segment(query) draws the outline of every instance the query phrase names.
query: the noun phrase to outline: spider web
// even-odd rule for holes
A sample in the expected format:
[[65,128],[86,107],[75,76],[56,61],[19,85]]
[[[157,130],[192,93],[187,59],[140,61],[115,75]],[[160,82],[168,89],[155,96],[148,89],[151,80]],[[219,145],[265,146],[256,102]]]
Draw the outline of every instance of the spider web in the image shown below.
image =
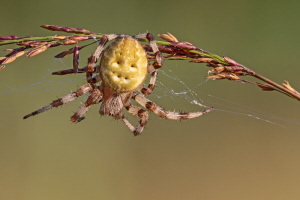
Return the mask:
[[[244,105],[230,99],[221,97],[214,94],[212,90],[209,90],[211,81],[204,79],[199,82],[199,76],[193,76],[188,72],[178,72],[179,64],[175,62],[174,68],[164,67],[159,70],[159,75],[156,83],[156,87],[153,93],[148,97],[153,101],[167,110],[174,110],[188,112],[203,110],[210,107],[214,107],[214,112],[224,112],[229,115],[239,115],[246,118],[250,118],[264,122],[272,125],[294,130],[300,130],[300,121],[289,119],[265,112],[264,112],[259,109]],[[79,75],[71,76],[73,75],[59,76],[52,76],[51,73],[59,70],[68,68],[68,65],[61,59],[55,59],[50,68],[42,72],[43,74],[39,76],[38,81],[32,82],[28,84],[16,86],[12,86],[8,81],[0,80],[0,97],[8,97],[13,98],[14,95],[21,94],[32,94],[36,93],[40,95],[51,92],[60,97],[70,93],[70,90],[74,90],[81,85],[85,83],[85,76]],[[17,105],[12,108],[8,107],[0,107],[1,112],[17,111],[27,106],[25,105]],[[70,104],[80,104],[85,101],[86,97],[79,100],[68,103]],[[34,102],[35,105],[42,106],[43,102]],[[49,99],[49,102],[44,103],[49,103],[54,99]],[[165,105],[167,101],[167,108]],[[148,79],[144,82],[147,83]]]
[[[75,78],[70,76],[65,76],[65,78],[60,80],[61,81],[57,81],[51,74],[54,70],[51,68],[39,75],[38,74],[37,82],[31,82],[33,83],[22,85],[21,83],[22,86],[16,86],[16,87],[11,83],[6,80],[0,80],[0,96],[8,95],[12,95],[15,93],[44,93],[52,91],[65,91],[68,85],[72,85],[72,84],[78,82],[78,80],[84,80],[84,77],[79,77]],[[68,89],[74,88],[74,86]],[[56,59],[59,60],[61,59]]]
[[[209,88],[212,80],[206,80],[206,79],[199,83],[199,76],[197,83],[192,84],[188,84],[189,81],[183,80],[181,76],[184,73],[177,73],[170,69],[160,69],[160,77],[157,82],[158,87],[154,90],[159,91],[154,94],[155,98],[159,99],[168,98],[174,101],[179,101],[178,105],[190,104],[198,111],[200,106],[203,109],[210,107],[214,107],[214,112],[224,112],[230,115],[239,115],[246,118],[251,118],[257,120],[276,126],[297,131],[300,131],[300,122],[295,119],[290,119],[279,116],[265,112],[262,110],[239,103],[230,99],[225,98],[218,96],[211,91],[207,92],[202,92],[203,88]],[[169,80],[170,84],[165,84],[165,80]],[[160,81],[163,80],[164,82]]]

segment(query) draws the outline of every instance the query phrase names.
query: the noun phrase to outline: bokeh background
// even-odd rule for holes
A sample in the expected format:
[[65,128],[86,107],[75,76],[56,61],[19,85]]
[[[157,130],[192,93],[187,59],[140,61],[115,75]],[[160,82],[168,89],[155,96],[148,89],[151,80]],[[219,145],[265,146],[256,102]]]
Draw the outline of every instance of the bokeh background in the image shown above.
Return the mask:
[[[213,106],[217,109],[204,117],[180,122],[161,119],[152,113],[147,127],[141,136],[134,138],[123,123],[106,116],[100,117],[98,113],[99,106],[93,106],[85,120],[77,124],[72,124],[68,119],[86,98],[83,98],[62,107],[26,120],[22,117],[57,98],[68,93],[84,83],[84,78],[81,74],[59,77],[51,76],[52,71],[70,68],[71,59],[57,60],[52,57],[66,48],[58,47],[30,59],[22,58],[8,65],[0,74],[0,199],[18,200],[115,199],[146,200],[159,199],[254,200],[291,200],[300,198],[300,103],[276,92],[264,92],[254,86],[230,81],[204,81],[208,68],[203,65],[178,61],[166,62],[160,75],[157,90],[150,98],[166,109],[184,111],[202,110],[204,108],[190,103],[194,99],[208,106]],[[300,89],[299,79],[300,25],[299,1],[252,1],[248,0],[176,1],[101,0],[87,1],[70,0],[60,1],[32,1],[2,1],[0,16],[1,26],[0,35],[43,36],[56,34],[38,27],[44,24],[50,24],[83,28],[98,32],[135,34],[147,31],[156,34],[170,32],[177,36],[179,40],[191,42],[197,46],[214,53],[228,56],[279,83],[288,80],[295,88]],[[81,64],[84,65],[86,59],[93,51],[95,46],[81,54]],[[188,88],[192,88],[195,95],[183,94]],[[181,94],[176,96],[169,91],[174,91]]]

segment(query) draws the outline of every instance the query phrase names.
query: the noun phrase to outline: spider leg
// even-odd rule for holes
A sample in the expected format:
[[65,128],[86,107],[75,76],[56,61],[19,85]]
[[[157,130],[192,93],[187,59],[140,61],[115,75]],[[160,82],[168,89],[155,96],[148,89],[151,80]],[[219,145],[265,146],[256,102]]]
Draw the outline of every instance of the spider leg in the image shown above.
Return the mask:
[[78,70],[79,60],[79,50],[80,50],[78,45],[77,44],[74,48],[73,57],[73,70],[75,74],[76,74]]
[[88,83],[78,88],[76,91],[69,94],[63,97],[53,101],[52,103],[37,110],[23,117],[23,119],[26,119],[30,117],[46,111],[54,107],[57,107],[70,102],[74,100],[78,97],[83,95],[84,94],[93,90],[93,89],[92,85]]
[[[74,69],[66,69],[68,70],[64,70],[52,72],[52,75],[61,75],[74,74]],[[78,68],[76,72],[77,73],[85,73],[87,70],[87,68],[85,67],[81,68]]]
[[151,47],[153,52],[155,56],[156,62],[153,63],[153,65],[155,68],[159,68],[162,67],[162,63],[163,57],[160,51],[159,50],[157,45],[152,34],[150,33],[143,33],[145,34],[141,34],[134,36],[134,38],[139,39],[139,38],[143,39],[147,39],[149,42],[150,47]]
[[174,120],[189,119],[198,117],[208,113],[209,111],[210,113],[213,109],[214,108],[209,108],[203,111],[199,112],[184,113],[176,112],[166,111],[162,108],[151,101],[144,96],[136,93],[133,93],[135,94],[131,97],[136,101],[142,106],[146,108],[150,111],[154,113],[163,118],[173,119]]
[[96,65],[94,71],[95,72],[88,72],[87,70],[86,75],[86,79],[88,83],[93,84],[101,81],[101,78],[99,74],[93,77],[93,73],[99,73],[100,69],[100,65]]
[[95,88],[91,93],[91,94],[86,101],[84,105],[82,105],[78,111],[71,117],[71,121],[74,122],[79,122],[84,119],[83,115],[86,113],[92,104],[96,104],[101,102],[102,100],[102,94],[98,88]]
[[101,80],[101,76],[99,74],[95,76],[91,77],[88,77],[89,76],[91,76],[87,74],[87,76],[87,78],[90,84],[94,84],[100,82]]
[[142,87],[140,90],[140,92],[146,95],[150,95],[154,89],[155,87],[156,80],[158,72],[155,68],[152,72],[149,72],[151,77],[150,78],[149,84],[148,85],[146,89],[146,87]]
[[89,59],[88,65],[87,67],[87,71],[90,72],[94,72],[94,68],[101,54],[104,49],[105,44],[109,41],[114,39],[120,36],[121,35],[113,34],[108,34],[110,35],[106,35],[102,37],[97,48],[96,49],[94,53]]
[[148,66],[148,73],[152,74],[151,75],[150,81],[147,88],[144,87],[140,89],[140,92],[146,95],[150,95],[154,89],[157,76],[158,73],[157,68],[160,68],[162,65],[163,56],[161,54],[156,43],[152,34],[150,33],[145,33],[143,34],[142,34],[134,36],[134,38],[139,39],[139,38],[148,39],[153,52],[154,52],[156,61],[151,65]]
[[140,119],[139,123],[138,123],[137,127],[134,127],[124,116],[123,114],[122,118],[123,122],[127,125],[128,128],[132,131],[135,136],[139,135],[143,130],[144,128],[147,123],[148,119],[148,112],[144,110],[140,107],[136,106],[130,104],[130,105],[125,107],[128,112],[135,116],[139,117]]

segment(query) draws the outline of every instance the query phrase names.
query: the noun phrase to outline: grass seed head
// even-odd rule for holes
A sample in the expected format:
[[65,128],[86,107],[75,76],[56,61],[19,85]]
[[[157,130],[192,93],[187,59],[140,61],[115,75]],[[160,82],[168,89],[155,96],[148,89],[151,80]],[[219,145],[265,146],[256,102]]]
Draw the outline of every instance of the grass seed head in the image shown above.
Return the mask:
[[159,34],[158,37],[159,37],[166,41],[171,42],[178,42],[177,38],[173,35],[171,33],[167,32],[167,34]]
[[32,57],[37,55],[45,51],[49,48],[48,45],[42,45],[44,46],[40,46],[35,48],[28,52],[26,56],[28,57]]

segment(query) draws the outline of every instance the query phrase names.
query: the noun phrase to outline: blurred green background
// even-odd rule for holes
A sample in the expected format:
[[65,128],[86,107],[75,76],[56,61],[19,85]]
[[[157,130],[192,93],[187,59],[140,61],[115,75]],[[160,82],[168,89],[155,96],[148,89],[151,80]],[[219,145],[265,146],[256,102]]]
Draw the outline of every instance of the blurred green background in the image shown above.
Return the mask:
[[[0,199],[14,200],[117,199],[140,200],[179,199],[233,200],[300,199],[300,123],[299,102],[275,92],[264,92],[254,86],[230,81],[204,81],[208,68],[203,65],[178,61],[166,62],[162,72],[159,78],[157,90],[150,98],[166,109],[184,111],[202,110],[203,108],[190,103],[190,100],[197,100],[207,106],[214,106],[217,110],[201,118],[181,122],[161,119],[152,113],[148,124],[141,137],[134,137],[123,123],[106,116],[101,118],[98,113],[99,105],[92,107],[85,120],[78,124],[72,124],[69,118],[85,98],[27,120],[21,118],[29,113],[59,97],[68,93],[84,83],[84,78],[81,74],[58,77],[50,75],[52,71],[70,68],[71,59],[57,60],[52,57],[66,48],[54,48],[32,59],[22,58],[8,65],[0,74]],[[171,32],[182,41],[189,41],[197,46],[214,53],[228,56],[279,83],[288,79],[294,88],[300,89],[299,81],[300,23],[299,1],[261,1],[239,0],[223,1],[219,0],[205,1],[125,1],[121,0],[109,1],[80,1],[76,0],[54,1],[2,1],[0,14],[1,24],[0,35],[43,36],[56,34],[38,27],[44,24],[50,24],[83,28],[96,32],[136,34],[148,31],[154,34]],[[190,99],[191,94],[175,96],[169,91],[181,92],[187,89],[179,80],[183,82],[197,94]],[[80,54],[82,66],[96,46]]]

